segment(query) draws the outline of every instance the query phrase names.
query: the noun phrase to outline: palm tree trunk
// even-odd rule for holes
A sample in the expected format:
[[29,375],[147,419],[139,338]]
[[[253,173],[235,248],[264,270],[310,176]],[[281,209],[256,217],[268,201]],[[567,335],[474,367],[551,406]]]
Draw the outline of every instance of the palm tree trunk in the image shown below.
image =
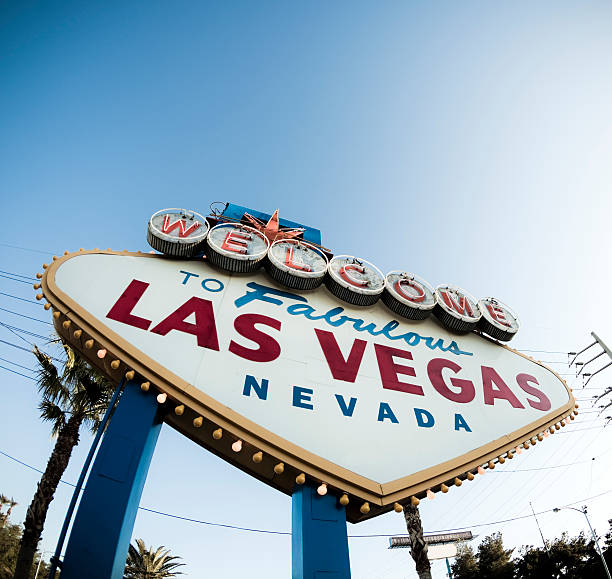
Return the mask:
[[79,430],[83,417],[78,415],[72,415],[60,432],[46,468],[37,487],[35,494],[26,514],[23,533],[14,574],[14,579],[28,579],[38,545],[43,529],[48,509],[61,478],[67,467],[73,448],[79,443]]
[[404,505],[404,515],[408,532],[410,539],[411,549],[411,553],[416,565],[416,570],[420,579],[431,579],[431,568],[427,553],[428,548],[423,536],[423,529],[418,507],[411,504]]

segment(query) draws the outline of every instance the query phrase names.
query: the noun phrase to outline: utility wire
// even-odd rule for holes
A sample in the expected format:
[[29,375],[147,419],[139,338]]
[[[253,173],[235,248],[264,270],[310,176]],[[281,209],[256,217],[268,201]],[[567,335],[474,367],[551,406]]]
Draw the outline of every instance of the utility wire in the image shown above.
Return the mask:
[[11,360],[0,357],[0,360],[16,366],[28,371],[32,372],[36,372],[32,368],[25,366],[22,365],[12,361]]
[[0,321],[0,325],[10,330],[14,330],[14,331],[28,335],[42,340],[47,340],[49,336],[44,336],[40,334],[29,331],[17,326],[10,325]]
[[26,302],[31,303],[38,305],[44,305],[40,302],[36,301],[27,299],[3,292],[0,292],[0,295],[2,295],[15,299]]
[[36,381],[36,378],[29,376],[17,371],[11,369],[4,366],[0,365],[0,369],[3,369],[18,375],[22,376],[31,380]]
[[0,311],[2,311],[10,313],[21,317],[53,326],[54,325],[50,322],[37,318],[29,316],[4,308],[0,307]]
[[[10,346],[32,354],[33,353],[32,349],[23,347],[21,346],[5,340],[0,339],[0,343],[3,343]],[[43,352],[43,353],[53,360],[58,362],[63,364],[63,360],[60,359],[49,354],[45,352]]]
[[23,283],[28,285],[32,285],[33,281],[30,281],[13,277],[7,275],[1,274],[0,273],[0,278],[9,279],[7,280]]
[[8,271],[0,270],[0,273],[22,278],[26,279],[27,280],[31,280],[32,282],[36,281],[34,277],[30,275],[25,275],[14,272]]
[[[270,530],[255,528],[244,527],[222,523],[217,523],[191,518],[143,507],[138,507],[140,510],[172,518],[206,525],[250,532],[279,535],[291,535],[291,532]],[[504,520],[473,524],[467,526],[431,532],[437,534],[451,532],[466,529],[505,523],[517,520],[521,520],[533,516],[531,513],[527,515],[512,517]],[[28,464],[0,450],[0,454],[13,461],[34,471],[42,474],[43,471]],[[377,534],[349,535],[349,538],[374,538],[399,536],[395,534]],[[581,503],[588,502],[611,492],[612,489],[590,497],[564,505],[562,506],[569,506]],[[553,512],[553,509],[548,509],[537,513],[537,515]],[[61,482],[70,486],[75,487],[76,485],[60,479]]]
[[43,254],[48,256],[53,254],[49,251],[44,251],[39,249],[35,249],[18,246],[0,242],[0,245],[6,247],[14,249],[18,249],[20,250]]

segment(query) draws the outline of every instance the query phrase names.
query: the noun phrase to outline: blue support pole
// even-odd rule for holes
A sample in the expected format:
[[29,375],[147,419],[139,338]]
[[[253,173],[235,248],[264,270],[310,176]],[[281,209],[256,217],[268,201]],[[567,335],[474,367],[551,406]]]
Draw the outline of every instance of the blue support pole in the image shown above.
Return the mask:
[[314,486],[303,485],[295,489],[292,496],[292,579],[350,579],[350,567],[345,508],[338,504],[337,498],[331,495],[319,496]]
[[62,579],[121,579],[123,575],[130,540],[144,484],[162,422],[155,394],[141,392],[138,384],[132,381],[127,384],[103,439],[77,511],[61,570]]
[[103,418],[100,423],[82,469],[71,499],[57,543],[55,552],[51,560],[51,564],[48,577],[54,578],[56,573],[57,567],[61,564],[60,558],[64,543],[76,504],[79,497],[86,476],[102,436],[110,419],[111,414],[124,387],[125,378],[122,378],[117,386]]

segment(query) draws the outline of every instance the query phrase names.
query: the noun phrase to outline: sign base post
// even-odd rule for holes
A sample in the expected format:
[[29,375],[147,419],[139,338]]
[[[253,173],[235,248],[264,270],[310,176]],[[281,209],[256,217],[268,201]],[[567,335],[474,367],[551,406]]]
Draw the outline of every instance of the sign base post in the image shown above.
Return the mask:
[[345,508],[338,504],[337,498],[332,495],[319,496],[314,486],[302,485],[294,490],[292,497],[292,579],[351,579]]
[[127,384],[103,439],[79,506],[69,540],[61,572],[62,579],[81,579],[86,576],[90,579],[122,579],[130,541],[139,503],[149,466],[161,427],[158,402],[153,394],[142,392],[136,382],[132,381]]

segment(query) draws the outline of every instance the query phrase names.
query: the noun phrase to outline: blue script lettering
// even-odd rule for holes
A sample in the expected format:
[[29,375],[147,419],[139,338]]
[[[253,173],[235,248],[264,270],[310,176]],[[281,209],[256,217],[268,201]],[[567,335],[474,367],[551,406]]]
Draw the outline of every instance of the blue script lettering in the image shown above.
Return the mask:
[[284,304],[280,298],[295,300],[303,303],[289,305],[285,310],[292,316],[302,316],[311,321],[324,321],[332,327],[339,327],[346,324],[352,325],[354,331],[367,333],[375,337],[382,336],[392,341],[402,340],[411,347],[423,344],[430,349],[460,355],[473,356],[471,352],[461,350],[453,339],[447,346],[442,338],[436,339],[430,336],[422,336],[416,332],[394,333],[401,323],[393,319],[380,329],[372,322],[368,323],[360,318],[355,318],[343,315],[344,307],[335,307],[322,314],[317,313],[316,309],[310,305],[305,297],[292,293],[279,290],[250,281],[246,286],[252,291],[247,291],[244,295],[235,300],[235,306],[239,308],[253,301],[258,300],[280,306]]

